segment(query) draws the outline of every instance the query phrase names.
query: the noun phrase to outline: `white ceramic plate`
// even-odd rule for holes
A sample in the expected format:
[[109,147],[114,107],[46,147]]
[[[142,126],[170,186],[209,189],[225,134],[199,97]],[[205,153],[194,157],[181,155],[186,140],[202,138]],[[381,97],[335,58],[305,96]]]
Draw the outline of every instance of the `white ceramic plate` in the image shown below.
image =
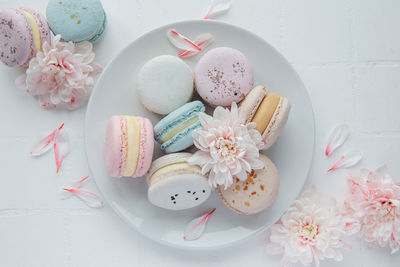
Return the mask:
[[[211,20],[196,20],[176,23],[158,28],[145,34],[126,47],[106,68],[99,79],[88,104],[85,126],[85,139],[87,156],[92,175],[106,201],[122,219],[142,234],[160,243],[181,248],[210,249],[231,245],[247,239],[272,225],[284,212],[299,194],[306,179],[312,158],[314,143],[314,121],[311,104],[305,87],[299,77],[283,56],[264,40],[244,29],[232,25]],[[108,176],[104,165],[104,137],[108,119],[114,114],[126,114],[144,116],[152,120],[153,124],[157,123],[160,117],[145,110],[136,97],[134,82],[138,71],[145,62],[156,56],[164,54],[177,55],[177,51],[168,41],[165,33],[171,27],[191,38],[207,31],[215,36],[215,41],[207,50],[215,47],[230,46],[243,52],[251,61],[255,76],[255,85],[263,84],[272,92],[276,92],[288,98],[292,105],[290,117],[281,137],[266,153],[276,165],[280,173],[280,188],[278,196],[273,205],[266,211],[256,215],[247,216],[235,214],[226,207],[214,192],[208,201],[193,209],[175,212],[158,208],[150,204],[147,199],[147,186],[144,178],[139,179],[125,178],[117,179]],[[215,207],[216,211],[210,219],[204,235],[196,241],[183,241],[183,233],[185,227],[190,220],[209,211]],[[193,68],[203,53],[185,61]],[[156,143],[154,159],[163,154]]]

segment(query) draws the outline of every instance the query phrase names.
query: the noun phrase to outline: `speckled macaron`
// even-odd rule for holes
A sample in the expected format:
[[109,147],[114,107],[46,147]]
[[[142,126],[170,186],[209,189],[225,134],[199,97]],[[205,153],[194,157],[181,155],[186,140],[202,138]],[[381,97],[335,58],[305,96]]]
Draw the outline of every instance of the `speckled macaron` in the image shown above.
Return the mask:
[[85,41],[96,42],[102,35],[106,26],[106,15],[100,0],[50,0],[47,6],[46,13],[48,23],[53,33],[61,35],[63,40],[67,41],[80,42]]
[[16,67],[28,65],[30,59],[36,55],[36,52],[41,50],[44,42],[50,42],[50,30],[44,16],[38,11],[28,8],[14,8],[10,9],[7,9],[0,12],[0,60],[6,65],[10,67]]
[[233,184],[228,189],[224,190],[224,186],[219,186],[217,189],[220,197],[226,206],[230,208],[233,211],[240,214],[255,214],[263,211],[271,206],[277,196],[279,189],[279,176],[278,171],[275,165],[267,156],[260,154],[260,160],[262,160],[264,164],[263,168],[259,170],[254,170],[248,174],[248,177],[246,181],[241,181],[236,178]]
[[198,93],[202,98],[206,102],[213,107],[218,106],[230,106],[232,102],[238,102],[242,100],[252,88],[253,84],[253,70],[249,60],[244,54],[237,50],[229,47],[218,47],[220,48],[215,48],[206,53],[199,61],[195,69],[195,86]]

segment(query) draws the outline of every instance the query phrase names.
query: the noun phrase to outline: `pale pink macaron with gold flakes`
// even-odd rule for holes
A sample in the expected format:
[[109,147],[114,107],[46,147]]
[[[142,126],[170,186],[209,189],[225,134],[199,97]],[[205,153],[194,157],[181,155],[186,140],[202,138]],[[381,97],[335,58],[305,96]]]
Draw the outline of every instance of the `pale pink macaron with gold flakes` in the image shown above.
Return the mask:
[[105,139],[105,163],[108,174],[113,177],[140,177],[145,175],[150,168],[153,156],[154,144],[153,136],[154,136],[152,123],[149,119],[140,117],[121,115],[116,115],[111,117],[108,123]]

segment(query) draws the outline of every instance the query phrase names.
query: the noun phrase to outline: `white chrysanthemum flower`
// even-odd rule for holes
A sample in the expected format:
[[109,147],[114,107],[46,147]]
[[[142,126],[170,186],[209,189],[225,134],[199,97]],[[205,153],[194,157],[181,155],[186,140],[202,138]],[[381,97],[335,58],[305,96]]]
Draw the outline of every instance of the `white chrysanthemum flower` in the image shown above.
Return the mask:
[[260,133],[254,129],[255,123],[244,124],[244,119],[239,117],[236,103],[232,103],[231,111],[222,107],[217,107],[214,111],[213,117],[203,113],[199,114],[199,119],[203,128],[193,132],[194,145],[199,149],[189,160],[189,164],[196,164],[202,167],[202,173],[205,174],[209,173],[209,180],[210,186],[214,188],[218,185],[224,185],[226,190],[233,182],[233,177],[237,177],[241,180],[246,180],[247,176],[246,172],[250,172],[254,169],[261,169],[263,164],[259,157],[259,151],[264,145]]

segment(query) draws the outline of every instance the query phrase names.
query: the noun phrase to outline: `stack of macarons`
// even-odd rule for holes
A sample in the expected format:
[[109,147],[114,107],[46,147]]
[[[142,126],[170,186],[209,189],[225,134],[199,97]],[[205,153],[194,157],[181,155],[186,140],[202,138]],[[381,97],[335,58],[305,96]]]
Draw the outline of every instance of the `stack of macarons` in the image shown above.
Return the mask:
[[31,59],[41,50],[45,42],[51,42],[51,31],[56,35],[61,35],[64,41],[80,42],[85,41],[96,42],[103,34],[106,24],[106,18],[104,10],[100,0],[50,0],[48,3],[46,13],[47,18],[39,11],[29,8],[13,8],[0,11],[0,61],[10,67],[26,67]]
[[[149,202],[158,207],[173,210],[188,209],[199,205],[206,201],[212,191],[205,175],[201,171],[200,166],[190,165],[188,161],[192,154],[187,152],[193,144],[192,132],[202,127],[198,115],[206,110],[206,104],[211,109],[218,106],[229,107],[233,102],[240,103],[239,114],[246,123],[254,122],[265,143],[264,149],[268,149],[279,137],[288,119],[290,108],[289,100],[274,93],[269,93],[264,86],[253,87],[253,70],[249,60],[243,53],[231,47],[220,47],[211,50],[200,59],[193,72],[189,66],[180,58],[168,55],[161,55],[147,61],[138,72],[135,88],[139,99],[145,108],[151,112],[164,116],[154,125],[154,144],[149,140],[150,128],[146,130],[145,143],[137,143],[143,138],[130,136],[121,120],[125,116],[111,117],[107,131],[106,142],[106,164],[109,174],[115,177],[126,176],[137,177],[147,171],[148,197]],[[233,185],[226,190],[222,187],[217,187],[218,194],[225,205],[235,212],[241,214],[256,214],[268,208],[276,198],[279,188],[279,174],[275,164],[266,156],[261,153],[259,158],[264,164],[264,168],[250,172],[246,181],[235,179]],[[148,160],[144,165],[147,170],[136,171],[131,168],[129,171],[120,170],[138,159],[143,144],[152,154],[153,148],[148,147],[158,143],[166,155],[152,161],[151,168]],[[201,100],[192,100],[195,90]],[[137,156],[128,160],[127,153],[133,153]],[[127,146],[123,141],[128,137]],[[151,161],[150,155],[144,158]],[[135,162],[134,167],[139,165]]]

